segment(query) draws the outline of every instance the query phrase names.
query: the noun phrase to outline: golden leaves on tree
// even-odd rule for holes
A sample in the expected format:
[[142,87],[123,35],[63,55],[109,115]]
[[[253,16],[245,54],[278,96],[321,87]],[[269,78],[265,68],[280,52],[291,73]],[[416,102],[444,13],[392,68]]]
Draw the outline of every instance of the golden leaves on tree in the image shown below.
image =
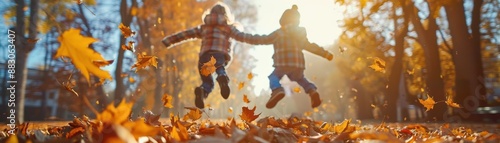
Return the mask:
[[72,63],[76,68],[80,70],[80,71],[87,81],[90,81],[90,73],[102,79],[112,79],[110,73],[99,68],[100,67],[93,63],[96,61],[106,61],[102,56],[102,55],[89,48],[89,45],[98,40],[91,37],[85,37],[80,34],[80,30],[72,28],[64,32],[58,38],[58,40],[61,44],[56,53],[54,57],[56,58],[61,57],[66,57],[70,58]]
[[201,67],[200,71],[203,76],[208,76],[215,72],[216,68],[215,66],[216,62],[216,60],[212,55],[209,62],[203,63],[202,67]]

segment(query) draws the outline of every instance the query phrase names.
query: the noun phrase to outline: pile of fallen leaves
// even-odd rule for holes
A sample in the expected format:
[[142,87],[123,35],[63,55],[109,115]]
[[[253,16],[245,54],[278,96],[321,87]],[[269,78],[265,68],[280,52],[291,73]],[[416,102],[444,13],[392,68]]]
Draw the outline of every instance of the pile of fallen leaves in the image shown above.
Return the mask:
[[160,115],[156,115],[147,110],[143,112],[143,116],[135,119],[130,118],[133,102],[128,102],[124,100],[116,107],[112,104],[108,105],[106,109],[97,115],[96,119],[92,120],[87,117],[76,118],[65,126],[61,126],[28,130],[29,123],[25,123],[16,127],[16,134],[8,134],[6,129],[0,133],[0,142],[16,143],[21,142],[135,142],[253,142],[349,142],[372,141],[395,142],[500,142],[500,137],[497,131],[499,127],[494,131],[474,131],[470,128],[460,127],[452,127],[448,124],[443,124],[438,128],[432,129],[420,124],[411,124],[401,127],[395,127],[384,124],[376,125],[362,125],[360,121],[353,123],[348,119],[340,123],[316,121],[306,117],[293,116],[286,118],[265,117],[255,121],[260,114],[254,114],[255,108],[242,107],[243,111],[240,115],[241,122],[234,118],[221,121],[212,121],[208,118],[201,120],[204,111],[193,107],[185,107],[189,112],[182,116],[171,114],[169,122],[159,122]]

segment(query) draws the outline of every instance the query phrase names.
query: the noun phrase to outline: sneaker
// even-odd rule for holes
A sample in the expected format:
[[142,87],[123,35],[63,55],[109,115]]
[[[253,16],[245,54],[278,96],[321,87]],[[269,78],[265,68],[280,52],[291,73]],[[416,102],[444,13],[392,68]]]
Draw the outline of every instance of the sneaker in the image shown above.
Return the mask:
[[316,90],[310,90],[308,93],[311,99],[311,104],[312,108],[315,108],[319,106],[320,104],[321,106],[321,100],[319,94]]
[[205,90],[201,87],[196,87],[195,90],[195,103],[196,107],[201,108],[199,109],[203,109],[204,107],[204,98],[206,95]]
[[275,107],[279,101],[283,99],[285,95],[283,88],[279,88],[274,90],[273,89],[271,96],[271,97],[267,103],[266,102],[266,107],[270,109]]
[[230,93],[230,89],[228,85],[229,81],[229,77],[228,79],[227,75],[220,75],[222,76],[218,76],[217,79],[218,83],[220,87],[220,91],[221,95],[224,99],[227,99],[229,97]]

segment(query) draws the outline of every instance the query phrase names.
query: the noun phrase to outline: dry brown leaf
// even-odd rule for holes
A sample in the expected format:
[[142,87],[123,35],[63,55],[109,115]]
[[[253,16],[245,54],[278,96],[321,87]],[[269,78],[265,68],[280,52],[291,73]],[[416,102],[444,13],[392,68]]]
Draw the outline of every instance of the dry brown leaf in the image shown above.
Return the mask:
[[163,93],[162,99],[161,99],[163,103],[164,107],[169,108],[173,108],[172,102],[173,98],[172,96],[166,93],[164,95]]
[[84,132],[85,132],[85,129],[82,127],[76,127],[78,128],[74,128],[69,131],[66,135],[66,138],[69,139],[75,136]]
[[193,121],[200,119],[202,116],[202,112],[201,110],[197,108],[193,108],[185,107],[185,109],[189,109],[191,111],[189,112],[184,116],[186,117],[187,115],[187,118],[191,119]]
[[136,70],[135,72],[148,66],[152,66],[156,68],[157,68],[158,61],[157,63],[157,57],[155,56],[148,56],[144,53],[140,54],[137,54],[137,61],[131,68],[131,69],[136,68]]
[[122,50],[128,50],[132,52],[135,52],[135,42],[133,41],[129,41],[127,45],[123,45],[121,46]]
[[38,38],[32,39],[34,38],[29,38],[28,37],[27,42],[32,44],[37,43],[37,41],[41,40]]
[[245,93],[243,96],[243,101],[246,103],[250,103],[250,101]]
[[452,97],[447,97],[447,100],[444,102],[449,106],[455,108],[461,108],[459,104],[453,102],[453,101]]
[[215,72],[216,68],[215,66],[216,62],[216,60],[212,55],[209,62],[203,63],[202,67],[201,67],[200,71],[203,76],[208,76]]
[[427,99],[425,100],[419,99],[419,101],[426,109],[426,111],[429,111],[430,109],[434,109],[433,108],[436,103],[433,99],[433,98],[428,95],[427,94]]
[[92,62],[95,61],[106,61],[102,56],[102,55],[89,48],[90,44],[95,42],[98,40],[91,37],[85,37],[80,34],[80,30],[72,28],[66,31],[58,37],[58,41],[60,42],[60,46],[57,51],[54,57],[56,58],[63,57],[67,57],[71,59],[71,61],[76,68],[80,70],[80,71],[87,81],[90,81],[90,73],[102,79],[107,79],[111,80],[112,78],[110,73],[101,69]]
[[260,113],[256,115],[255,114],[256,106],[255,106],[251,109],[250,109],[247,107],[242,107],[242,113],[239,115],[241,119],[247,122],[251,122],[253,121],[260,116],[261,113]]
[[129,37],[134,36],[136,32],[131,30],[130,27],[123,25],[123,23],[120,23],[119,27],[118,27],[122,33],[122,34],[124,37],[125,38]]

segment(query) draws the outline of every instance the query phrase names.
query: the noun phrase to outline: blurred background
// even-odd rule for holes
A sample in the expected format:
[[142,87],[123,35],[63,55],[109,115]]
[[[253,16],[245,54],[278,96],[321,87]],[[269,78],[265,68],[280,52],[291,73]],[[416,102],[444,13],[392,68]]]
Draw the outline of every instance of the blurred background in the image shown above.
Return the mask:
[[[225,2],[245,32],[257,34],[268,34],[280,28],[279,19],[283,11],[296,4],[301,15],[301,26],[306,27],[309,40],[334,53],[334,61],[329,61],[305,51],[307,67],[305,71],[306,77],[317,85],[324,104],[314,110],[310,106],[310,99],[299,85],[285,77],[282,81],[288,95],[273,109],[267,109],[264,105],[270,96],[268,76],[272,71],[272,58],[273,50],[271,45],[251,45],[233,41],[233,60],[227,70],[230,78],[231,96],[226,101],[221,97],[217,84],[205,103],[209,107],[204,110],[211,119],[223,119],[239,116],[242,106],[256,107],[256,113],[263,113],[259,116],[287,117],[291,115],[306,116],[319,120],[340,121],[346,118],[365,120],[408,121],[498,121],[500,102],[499,60],[500,44],[500,0],[278,0],[127,0],[109,1],[87,0],[4,0],[0,5],[1,16],[0,31],[16,30],[16,78],[18,82],[16,98],[18,116],[19,121],[71,120],[75,116],[95,116],[84,103],[86,99],[100,112],[110,103],[117,103],[124,98],[132,98],[136,100],[132,117],[141,116],[144,109],[168,117],[169,113],[182,114],[188,111],[183,107],[194,107],[194,88],[201,84],[196,66],[200,44],[200,40],[189,41],[168,49],[160,42],[164,37],[202,24],[202,14],[217,2]],[[60,44],[57,39],[61,33],[71,28],[82,29],[82,35],[99,39],[89,47],[114,63],[103,68],[113,75],[113,80],[98,84],[100,79],[92,78],[90,85],[69,61],[53,57]],[[7,84],[8,34],[0,34],[0,71],[1,88],[0,111],[2,117],[7,117],[9,113]],[[151,67],[137,71],[130,68],[137,60],[135,54],[142,52],[159,57],[158,68]],[[432,110],[426,112],[419,100],[431,97],[437,102]],[[129,38],[124,39],[118,27],[122,23],[137,33]],[[164,107],[161,98],[166,94],[173,96],[173,108]],[[134,40],[135,53],[120,48]],[[445,101],[459,103],[460,108],[446,107]],[[62,85],[70,82],[78,97]],[[249,97],[250,103],[243,102],[244,94]],[[0,118],[1,122],[7,122],[6,118]]]

